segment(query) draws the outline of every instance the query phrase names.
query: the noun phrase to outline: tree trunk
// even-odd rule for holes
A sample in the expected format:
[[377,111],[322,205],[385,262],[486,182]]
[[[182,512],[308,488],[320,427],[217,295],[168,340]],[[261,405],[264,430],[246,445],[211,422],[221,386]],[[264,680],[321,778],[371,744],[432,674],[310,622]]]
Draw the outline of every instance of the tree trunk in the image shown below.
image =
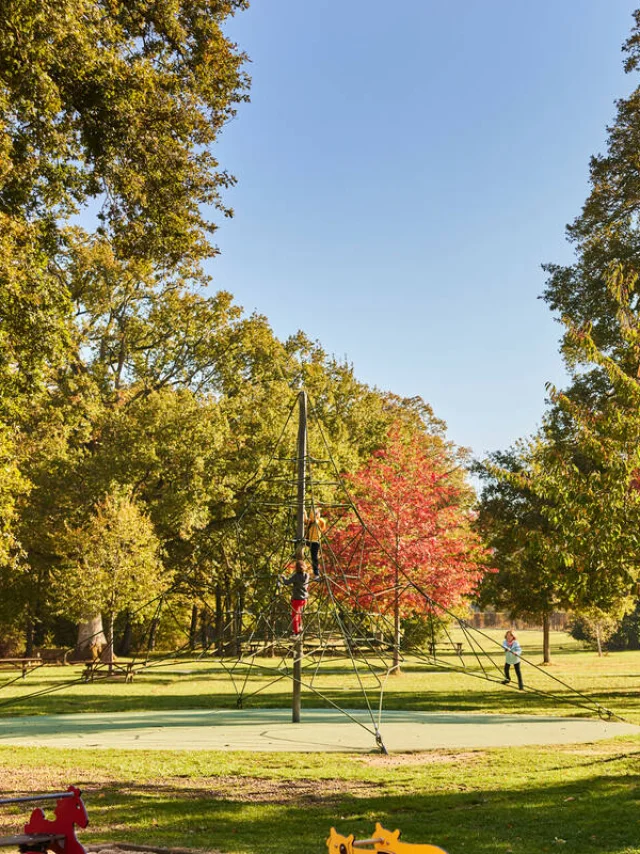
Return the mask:
[[434,658],[436,657],[436,635],[434,625],[434,618],[433,611],[429,611],[429,627],[430,631],[429,648],[431,656]]
[[107,645],[101,657],[104,663],[108,664],[108,672],[109,676],[113,676],[114,652],[113,644],[114,642],[114,621],[115,619],[114,614],[110,614],[109,619]]
[[148,649],[149,652],[154,651],[156,647],[158,630],[159,626],[159,618],[156,616],[152,619],[149,630]]
[[596,622],[595,632],[596,630],[596,638],[598,654],[599,657],[602,657],[602,649],[601,636],[600,625]]
[[189,643],[191,651],[195,651],[197,644],[197,635],[198,613],[198,608],[197,604],[193,604],[192,607],[189,635]]
[[34,638],[34,623],[33,618],[28,617],[25,632],[26,637],[25,642],[25,655],[31,658],[34,654],[35,643]]
[[244,588],[241,587],[237,593],[236,617],[235,622],[235,643],[236,649],[235,651],[238,658],[242,657],[242,639],[243,623],[244,601]]
[[200,632],[201,644],[203,652],[208,650],[211,642],[210,621],[208,613],[206,608],[202,608],[200,615]]
[[393,657],[391,673],[395,675],[400,675],[400,644],[401,640],[400,623],[400,602],[399,579],[399,572],[396,565],[395,579],[396,583],[394,606],[394,628],[393,651]]
[[233,629],[232,622],[232,602],[230,584],[229,578],[226,576],[224,590],[224,624],[223,631],[224,637],[223,646],[225,655],[232,654],[231,644],[233,636],[232,633]]
[[78,628],[78,635],[75,649],[69,658],[69,662],[92,660],[98,657],[107,644],[107,641],[104,633],[102,619],[102,615],[97,615],[80,624]]
[[125,625],[121,641],[119,642],[117,654],[124,656],[130,656],[133,639],[133,629],[129,612],[127,612]]
[[46,628],[43,610],[43,602],[42,591],[47,589],[49,585],[49,571],[45,568],[41,568],[38,573],[38,582],[35,594],[30,600],[29,614],[26,629],[26,648],[25,652],[28,657],[33,656],[33,649],[44,645],[46,633]]
[[550,621],[549,614],[545,612],[543,616],[543,664],[550,664]]
[[215,625],[216,653],[222,658],[224,651],[224,645],[223,632],[224,628],[223,607],[221,585],[217,581],[215,591]]

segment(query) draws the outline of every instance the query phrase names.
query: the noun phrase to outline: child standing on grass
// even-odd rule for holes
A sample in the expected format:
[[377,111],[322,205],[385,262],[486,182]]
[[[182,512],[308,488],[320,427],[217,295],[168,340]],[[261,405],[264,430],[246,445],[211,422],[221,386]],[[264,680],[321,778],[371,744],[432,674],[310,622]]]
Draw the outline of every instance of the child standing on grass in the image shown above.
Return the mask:
[[505,678],[502,684],[507,684],[511,682],[510,671],[511,664],[513,665],[518,681],[519,689],[523,691],[524,687],[521,671],[521,657],[522,650],[516,635],[513,631],[509,630],[506,633],[502,646],[505,650],[505,659],[504,672]]

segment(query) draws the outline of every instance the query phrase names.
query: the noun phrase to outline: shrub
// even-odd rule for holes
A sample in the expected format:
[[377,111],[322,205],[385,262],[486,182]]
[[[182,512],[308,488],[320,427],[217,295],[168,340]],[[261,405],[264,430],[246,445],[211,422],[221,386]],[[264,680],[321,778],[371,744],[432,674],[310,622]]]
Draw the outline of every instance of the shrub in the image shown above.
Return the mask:
[[624,617],[619,627],[609,640],[607,644],[607,648],[613,650],[636,650],[640,649],[640,601],[638,601],[633,611]]

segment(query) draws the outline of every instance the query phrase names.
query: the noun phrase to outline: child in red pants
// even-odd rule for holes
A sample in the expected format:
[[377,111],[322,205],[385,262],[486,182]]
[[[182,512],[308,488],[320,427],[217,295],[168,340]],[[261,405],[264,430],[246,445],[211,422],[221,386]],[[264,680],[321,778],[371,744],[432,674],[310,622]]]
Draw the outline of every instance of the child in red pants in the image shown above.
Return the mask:
[[302,629],[302,616],[308,597],[309,574],[307,570],[307,566],[304,560],[298,559],[295,563],[295,570],[289,578],[283,579],[283,583],[292,586],[291,602],[292,612],[292,630],[294,637],[299,635]]

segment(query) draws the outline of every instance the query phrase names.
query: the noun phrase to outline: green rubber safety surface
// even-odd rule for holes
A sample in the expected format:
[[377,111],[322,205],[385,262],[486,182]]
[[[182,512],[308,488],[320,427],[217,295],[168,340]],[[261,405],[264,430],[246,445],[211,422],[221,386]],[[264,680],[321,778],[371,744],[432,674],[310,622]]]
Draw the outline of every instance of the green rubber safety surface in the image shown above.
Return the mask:
[[[93,749],[204,750],[234,750],[294,752],[376,752],[376,721],[367,712],[350,710],[347,715],[335,709],[303,709],[300,723],[291,723],[291,709],[203,710],[166,712],[96,713],[0,718],[0,745]],[[428,751],[433,749],[474,748],[586,743],[619,736],[640,735],[640,727],[631,724],[593,719],[541,716],[385,711],[377,728],[388,752]]]

